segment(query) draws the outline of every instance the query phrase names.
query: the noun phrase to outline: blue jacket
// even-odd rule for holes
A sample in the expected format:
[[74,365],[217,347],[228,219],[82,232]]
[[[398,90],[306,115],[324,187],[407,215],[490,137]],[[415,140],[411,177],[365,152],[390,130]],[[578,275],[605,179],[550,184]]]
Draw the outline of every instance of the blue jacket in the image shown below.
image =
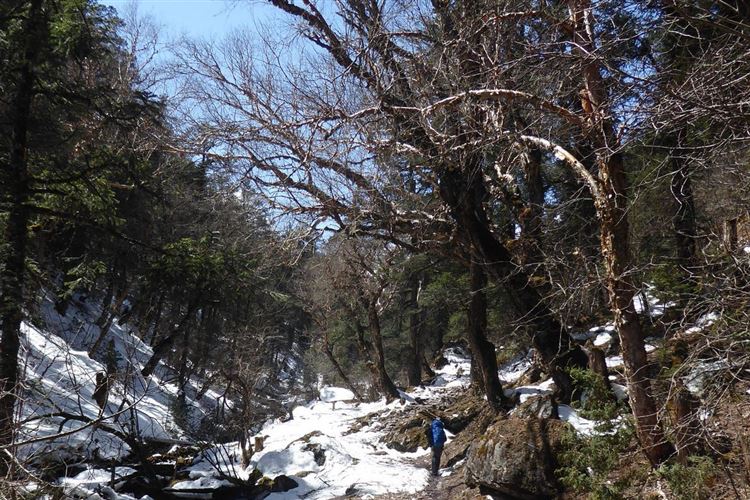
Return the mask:
[[431,428],[431,435],[432,439],[431,446],[438,447],[442,447],[447,439],[446,435],[444,431],[444,427],[443,422],[437,418],[432,421]]

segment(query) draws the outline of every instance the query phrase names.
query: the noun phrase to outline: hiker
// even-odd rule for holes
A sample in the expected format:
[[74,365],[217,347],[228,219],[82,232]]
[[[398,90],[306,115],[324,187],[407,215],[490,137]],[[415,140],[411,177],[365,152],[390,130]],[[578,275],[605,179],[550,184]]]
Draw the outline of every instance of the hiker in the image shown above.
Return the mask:
[[438,476],[438,471],[440,466],[440,462],[444,444],[447,438],[444,429],[444,425],[442,421],[438,416],[432,422],[427,432],[428,443],[432,450],[432,476]]

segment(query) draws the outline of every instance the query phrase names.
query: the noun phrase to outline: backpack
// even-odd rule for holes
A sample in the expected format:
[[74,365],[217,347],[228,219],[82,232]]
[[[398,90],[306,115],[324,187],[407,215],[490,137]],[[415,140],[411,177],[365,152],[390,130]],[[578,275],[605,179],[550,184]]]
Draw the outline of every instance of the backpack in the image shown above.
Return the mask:
[[446,435],[444,431],[444,426],[442,421],[436,418],[431,425],[431,438],[429,441],[431,444],[431,446],[435,446],[442,447],[447,439]]

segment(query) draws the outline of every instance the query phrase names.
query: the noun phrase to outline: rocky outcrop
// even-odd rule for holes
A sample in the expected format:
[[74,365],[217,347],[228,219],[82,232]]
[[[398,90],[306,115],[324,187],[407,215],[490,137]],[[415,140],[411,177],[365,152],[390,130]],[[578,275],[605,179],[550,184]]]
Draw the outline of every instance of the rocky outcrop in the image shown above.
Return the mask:
[[405,421],[388,432],[382,439],[387,446],[400,452],[414,452],[420,448],[425,448],[428,446],[426,434],[426,430],[430,420],[426,417],[416,416]]
[[472,423],[481,412],[488,407],[487,402],[480,397],[473,396],[458,399],[444,410],[440,416],[445,424],[445,428],[451,432],[457,434],[464,430],[468,425]]
[[309,443],[302,449],[313,454],[314,459],[315,463],[319,466],[324,466],[326,459],[325,450],[321,444],[317,443]]
[[488,427],[483,436],[471,446],[468,452],[465,472],[467,484],[516,499],[539,499],[556,497],[559,492],[559,485],[555,479],[556,457],[562,448],[562,437],[567,424],[555,419],[520,419],[515,417],[496,421]]
[[442,463],[443,467],[450,467],[466,457],[468,451],[472,444],[481,439],[489,425],[494,421],[503,416],[498,416],[497,412],[485,404],[471,422],[452,440],[445,447],[442,459]]
[[[443,420],[446,429],[452,433],[459,435],[473,422],[477,419],[481,412],[488,408],[487,403],[480,398],[472,397],[470,398],[459,398],[448,404],[444,402],[430,406],[416,407],[415,413],[410,417],[403,417],[398,421],[390,424],[389,429],[383,439],[387,446],[401,452],[413,452],[420,448],[427,448],[426,431],[433,417],[437,415]],[[407,408],[404,413],[411,411]]]

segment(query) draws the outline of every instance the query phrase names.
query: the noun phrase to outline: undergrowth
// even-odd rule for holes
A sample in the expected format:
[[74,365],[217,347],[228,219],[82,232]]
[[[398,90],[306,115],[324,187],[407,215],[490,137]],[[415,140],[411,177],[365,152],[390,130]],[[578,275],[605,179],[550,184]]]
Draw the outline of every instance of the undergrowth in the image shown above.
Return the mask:
[[701,456],[689,456],[686,464],[672,463],[664,464],[657,469],[657,474],[665,480],[669,486],[674,496],[682,500],[701,500],[710,497],[710,489],[717,473],[717,469],[716,465],[709,457]]
[[634,429],[630,421],[626,420],[624,424],[604,423],[596,429],[597,434],[590,437],[579,436],[574,429],[569,429],[563,437],[563,445],[564,449],[558,457],[559,466],[556,471],[557,477],[565,487],[577,493],[589,493],[591,498],[595,500],[610,500],[622,498],[622,493],[630,483],[630,477],[626,475],[614,480],[609,479],[611,473],[618,465],[621,455],[628,447],[634,435]]
[[574,390],[574,395],[579,395],[580,401],[573,404],[576,408],[582,417],[592,420],[610,420],[617,417],[619,406],[611,390],[607,386],[601,376],[588,369],[574,367],[569,369],[569,373],[573,382]]

